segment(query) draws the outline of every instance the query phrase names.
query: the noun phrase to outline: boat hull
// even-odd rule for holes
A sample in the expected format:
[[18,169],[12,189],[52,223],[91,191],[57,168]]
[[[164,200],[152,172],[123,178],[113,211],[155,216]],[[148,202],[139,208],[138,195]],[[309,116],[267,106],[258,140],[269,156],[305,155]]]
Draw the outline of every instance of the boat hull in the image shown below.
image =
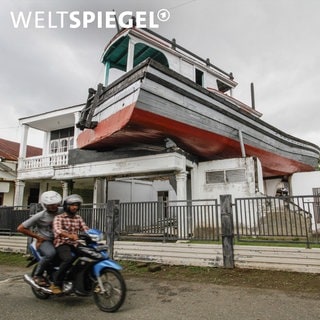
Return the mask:
[[110,149],[139,142],[152,144],[170,138],[176,143],[178,147],[202,160],[209,160],[249,156],[254,156],[259,158],[262,164],[264,176],[269,177],[281,175],[286,175],[301,171],[311,171],[317,166],[319,155],[319,147],[286,134],[264,122],[255,115],[223,98],[220,94],[215,94],[203,88],[158,64],[148,60],[107,88],[101,96],[93,118],[99,124],[93,129],[85,129],[78,137],[77,143],[79,148],[90,149]]

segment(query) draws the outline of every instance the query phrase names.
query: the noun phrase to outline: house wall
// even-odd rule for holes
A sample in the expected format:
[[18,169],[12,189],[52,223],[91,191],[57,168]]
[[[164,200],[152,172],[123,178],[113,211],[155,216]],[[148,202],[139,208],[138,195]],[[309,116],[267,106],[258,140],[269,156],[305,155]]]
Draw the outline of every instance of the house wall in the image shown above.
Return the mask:
[[158,191],[167,191],[169,200],[176,200],[176,193],[168,180],[161,180],[149,181],[135,180],[130,180],[108,181],[108,200],[120,200],[120,202],[131,202],[154,201],[158,201]]
[[6,206],[12,206],[14,202],[15,184],[16,176],[16,172],[17,162],[15,161],[5,160],[1,162],[0,173],[0,192],[3,193],[3,205]]
[[[151,242],[116,241],[114,247],[114,259],[126,260],[166,264],[173,265],[184,265],[206,267],[223,267],[223,253],[222,246],[218,244],[169,243]],[[276,270],[311,273],[320,273],[320,249],[316,248],[311,249],[303,248],[299,248],[256,246],[234,245],[234,263],[236,268]]]
[[290,181],[291,195],[297,196],[300,195],[313,195],[313,188],[320,188],[320,171],[315,171],[311,172],[305,172],[295,173],[291,176]]
[[[5,182],[3,183],[8,184],[9,188],[8,192],[6,187],[3,189],[4,191],[1,190],[0,192],[3,192],[3,206],[13,206],[14,200],[14,191],[15,186],[14,182]],[[0,183],[1,185],[1,181]]]
[[[219,199],[220,195],[225,194],[232,194],[233,198],[254,196],[258,193],[264,193],[264,189],[260,161],[251,157],[249,158],[235,158],[231,159],[202,162],[197,165],[191,170],[192,198],[195,199]],[[245,178],[242,182],[208,183],[206,181],[206,173],[214,171],[236,170],[239,169],[245,169]]]
[[264,186],[265,194],[268,196],[272,196],[272,197],[276,195],[276,191],[278,187],[282,184],[282,178],[275,178],[273,179],[269,179],[264,181]]

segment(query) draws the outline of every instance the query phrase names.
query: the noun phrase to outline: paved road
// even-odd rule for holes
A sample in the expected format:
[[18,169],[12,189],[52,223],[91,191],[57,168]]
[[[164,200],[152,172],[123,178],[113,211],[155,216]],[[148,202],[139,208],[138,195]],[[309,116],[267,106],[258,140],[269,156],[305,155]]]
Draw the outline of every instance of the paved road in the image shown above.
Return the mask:
[[239,320],[307,320],[320,319],[320,302],[310,295],[294,293],[287,294],[279,291],[271,290],[252,289],[208,284],[199,284],[194,282],[141,279],[127,279],[128,294],[125,303],[119,311],[113,314],[101,312],[95,305],[92,298],[88,297],[84,298],[72,296],[66,297],[56,297],[45,300],[40,300],[34,297],[29,287],[23,281],[17,272],[5,277],[0,270],[0,318],[6,320],[26,319],[39,320],[83,320],[98,320],[102,319],[133,320],[151,319],[156,320],[166,320],[170,319],[181,320],[197,319],[204,320],[208,319]]

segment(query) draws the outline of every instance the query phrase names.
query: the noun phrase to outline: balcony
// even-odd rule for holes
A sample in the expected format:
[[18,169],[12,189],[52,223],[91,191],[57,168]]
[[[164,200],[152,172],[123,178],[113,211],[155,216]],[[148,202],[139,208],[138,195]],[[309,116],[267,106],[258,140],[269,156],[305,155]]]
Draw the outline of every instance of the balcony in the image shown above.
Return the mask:
[[42,169],[60,166],[64,166],[68,165],[68,152],[60,152],[62,153],[57,153],[46,155],[39,156],[20,159],[19,160],[19,171],[29,171],[35,169],[37,170]]

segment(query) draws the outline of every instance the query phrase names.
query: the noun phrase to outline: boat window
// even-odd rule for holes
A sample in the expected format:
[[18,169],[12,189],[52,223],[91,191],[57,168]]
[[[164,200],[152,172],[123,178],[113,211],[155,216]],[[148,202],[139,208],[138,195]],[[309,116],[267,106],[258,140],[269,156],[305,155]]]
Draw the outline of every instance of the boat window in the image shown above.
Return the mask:
[[157,50],[142,43],[137,43],[135,44],[134,55],[134,66],[138,65],[140,63],[148,58],[150,58],[154,60],[167,67],[169,67],[168,61],[164,54],[158,50]]
[[[126,72],[127,66],[127,59],[129,47],[129,37],[127,36],[121,38],[112,45],[105,53],[102,60],[105,65],[108,65],[108,69],[115,68]],[[137,42],[134,46],[134,59],[133,66],[135,66],[147,59],[150,58],[158,62],[167,67],[169,67],[168,61],[166,57],[162,52],[143,43]]]
[[195,69],[195,82],[200,85],[203,86],[203,79],[204,75],[203,71],[199,70],[200,69]]
[[223,82],[219,80],[217,80],[217,86],[218,90],[222,92],[226,92],[232,88]]

